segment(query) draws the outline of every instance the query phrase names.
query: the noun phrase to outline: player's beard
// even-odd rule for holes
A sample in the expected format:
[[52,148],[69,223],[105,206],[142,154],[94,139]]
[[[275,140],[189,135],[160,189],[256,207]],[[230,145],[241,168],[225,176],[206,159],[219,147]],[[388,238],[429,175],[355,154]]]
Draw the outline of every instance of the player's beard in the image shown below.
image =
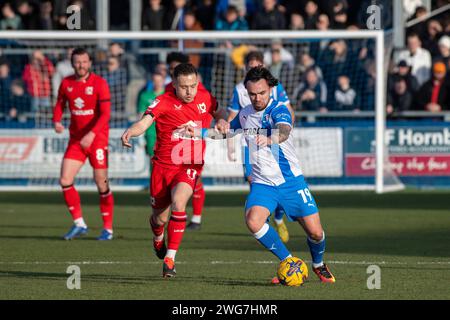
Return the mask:
[[255,110],[257,111],[261,111],[265,109],[268,103],[268,101],[264,102],[261,102],[253,104]]
[[81,79],[82,78],[86,77],[89,73],[90,71],[89,69],[81,68],[76,70],[76,74],[77,78]]

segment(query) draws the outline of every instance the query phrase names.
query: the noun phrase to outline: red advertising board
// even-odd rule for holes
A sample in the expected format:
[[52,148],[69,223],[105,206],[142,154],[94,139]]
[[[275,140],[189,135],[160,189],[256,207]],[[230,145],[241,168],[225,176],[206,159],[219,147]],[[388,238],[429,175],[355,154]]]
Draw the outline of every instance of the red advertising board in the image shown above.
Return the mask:
[[[450,154],[442,154],[440,155],[397,155],[389,157],[389,168],[398,176],[450,176]],[[374,176],[375,172],[375,157],[371,155],[345,155],[346,174],[349,176]]]
[[19,162],[23,161],[28,160],[30,154],[38,139],[37,137],[0,137],[0,162]]

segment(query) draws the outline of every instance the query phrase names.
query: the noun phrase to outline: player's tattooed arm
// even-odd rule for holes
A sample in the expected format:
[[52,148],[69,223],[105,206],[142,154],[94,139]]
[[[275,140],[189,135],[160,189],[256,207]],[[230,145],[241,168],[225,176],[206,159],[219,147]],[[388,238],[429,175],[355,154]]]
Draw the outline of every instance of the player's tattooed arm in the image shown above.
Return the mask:
[[271,136],[267,136],[264,134],[258,134],[255,139],[255,142],[258,146],[263,147],[269,146],[273,144],[280,144],[287,140],[292,129],[293,128],[289,125],[284,123],[277,125],[277,131],[273,132]]
[[214,112],[214,114],[213,116],[216,121],[222,120],[220,119],[226,120],[227,116],[227,111],[223,108],[219,108]]
[[291,132],[292,128],[290,125],[283,123],[277,125],[278,133],[279,134],[272,135],[271,138],[272,142],[277,144],[281,144],[282,143],[288,139]]

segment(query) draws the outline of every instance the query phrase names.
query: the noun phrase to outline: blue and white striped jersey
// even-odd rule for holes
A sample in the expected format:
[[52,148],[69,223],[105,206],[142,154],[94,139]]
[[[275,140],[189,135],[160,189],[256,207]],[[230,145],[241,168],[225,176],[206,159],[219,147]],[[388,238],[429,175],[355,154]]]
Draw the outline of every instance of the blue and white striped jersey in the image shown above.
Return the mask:
[[257,134],[267,134],[269,137],[277,127],[278,124],[283,123],[292,126],[292,119],[291,114],[284,102],[277,101],[271,98],[266,109],[257,112],[251,104],[242,109],[230,124],[231,129],[236,130],[242,129],[246,142],[249,147],[250,159],[250,164],[252,168],[252,172],[251,176],[254,183],[259,183],[274,186],[280,185],[302,175],[302,171],[297,157],[295,151],[292,132],[287,140],[276,146],[276,144],[262,148],[256,145],[255,140]]

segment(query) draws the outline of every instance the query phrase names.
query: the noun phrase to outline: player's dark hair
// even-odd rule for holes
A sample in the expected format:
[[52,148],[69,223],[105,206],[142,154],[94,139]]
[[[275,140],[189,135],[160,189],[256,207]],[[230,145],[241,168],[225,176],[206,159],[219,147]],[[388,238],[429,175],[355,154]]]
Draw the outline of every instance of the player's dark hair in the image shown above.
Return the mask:
[[90,53],[84,48],[80,48],[75,48],[72,52],[71,58],[71,62],[73,63],[74,57],[77,55],[82,55],[87,54],[89,58],[89,60],[92,60]]
[[262,63],[264,62],[264,56],[262,52],[258,51],[250,51],[245,57],[245,63],[247,66],[249,62],[253,60],[255,60]]
[[172,52],[168,54],[166,58],[166,62],[167,64],[171,64],[172,62],[187,63],[189,62],[189,58],[188,56],[181,52]]
[[180,63],[174,70],[174,78],[176,79],[181,75],[185,75],[185,76],[193,74],[197,75],[198,73],[196,69],[192,64],[188,63]]
[[253,68],[249,70],[245,77],[244,84],[245,86],[249,81],[254,82],[256,82],[262,79],[266,80],[268,84],[270,87],[274,87],[278,85],[279,81],[273,76],[267,68],[260,66]]

